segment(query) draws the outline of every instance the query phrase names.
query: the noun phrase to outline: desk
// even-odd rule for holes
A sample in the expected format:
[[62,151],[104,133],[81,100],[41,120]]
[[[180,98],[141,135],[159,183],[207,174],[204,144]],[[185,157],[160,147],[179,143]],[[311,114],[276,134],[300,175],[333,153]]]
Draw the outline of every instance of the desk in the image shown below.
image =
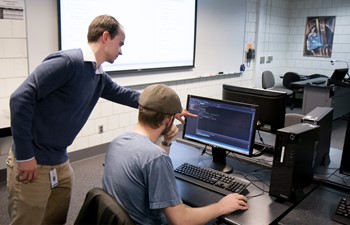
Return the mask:
[[[299,75],[300,79],[301,80],[305,80],[309,79],[308,75]],[[284,75],[279,76],[282,80],[284,77]]]
[[283,225],[287,225],[314,224],[321,225],[340,224],[330,219],[334,213],[337,205],[341,197],[346,197],[350,198],[350,193],[342,190],[335,189],[326,185],[321,185],[308,196],[279,222],[277,224]]
[[[260,165],[256,162],[257,158],[241,157],[237,158],[233,157],[227,157],[227,163],[234,167],[233,175],[244,177],[253,183],[247,187],[247,192],[243,193],[249,198],[249,209],[246,211],[240,211],[221,217],[220,220],[228,224],[255,225],[274,224],[278,223],[283,224],[337,224],[331,220],[330,216],[335,205],[343,194],[350,195],[350,192],[342,191],[330,184],[343,182],[344,175],[335,172],[339,167],[342,150],[330,148],[330,153],[331,163],[326,167],[319,166],[315,171],[314,179],[319,183],[310,185],[307,190],[310,194],[297,205],[287,201],[282,202],[269,195],[269,184],[271,176],[271,169],[269,165],[265,166]],[[216,202],[223,196],[181,180],[177,180],[179,191],[184,203],[194,207],[204,206]],[[184,162],[188,162],[196,165],[202,162],[209,161],[213,158],[207,154],[201,155],[202,151],[201,146],[188,144],[177,141],[171,146],[170,156],[173,162],[174,168],[178,167]],[[273,156],[270,156],[271,161]]]
[[292,87],[304,87],[303,96],[302,113],[305,115],[311,111],[317,106],[324,107],[332,107],[334,110],[333,115],[333,119],[338,118],[350,112],[350,104],[348,104],[350,100],[350,88],[343,87],[337,86],[328,86],[327,82],[320,84],[316,84],[314,83],[322,80],[326,82],[327,78],[316,78],[312,79],[304,80],[292,83]]
[[[229,224],[256,225],[269,224],[279,220],[293,207],[293,203],[285,201],[283,202],[278,202],[275,197],[268,196],[268,189],[271,173],[271,169],[266,168],[239,160],[229,156],[226,161],[232,166],[234,170],[233,174],[238,176],[245,177],[253,182],[248,186],[247,193],[243,193],[249,198],[249,210],[245,211],[238,211],[220,218],[224,221]],[[192,206],[204,206],[216,202],[223,197],[223,196],[183,181],[177,179],[177,184],[182,198],[185,204]],[[184,162],[188,162],[196,165],[200,162],[204,162],[212,159],[210,155],[207,154],[201,155],[202,150],[197,147],[178,142],[173,143],[170,153],[170,156],[173,162],[174,168],[178,167]],[[260,188],[266,191],[264,192],[258,188]]]
[[320,87],[327,87],[328,78],[320,77],[318,78],[306,79],[302,79],[302,80],[291,83],[291,87],[296,89],[298,88],[302,88],[306,86],[311,86],[309,85]]

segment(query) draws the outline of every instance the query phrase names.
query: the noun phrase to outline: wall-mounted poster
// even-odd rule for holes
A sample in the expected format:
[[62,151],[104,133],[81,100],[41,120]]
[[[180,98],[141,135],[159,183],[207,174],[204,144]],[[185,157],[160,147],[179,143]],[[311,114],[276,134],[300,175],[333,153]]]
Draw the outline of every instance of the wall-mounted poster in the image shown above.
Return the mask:
[[24,0],[0,0],[0,19],[17,20],[23,20],[24,18]]
[[304,56],[325,57],[330,58],[332,53],[332,49],[333,39],[335,26],[336,16],[324,16],[322,17],[307,17],[305,33],[304,52]]

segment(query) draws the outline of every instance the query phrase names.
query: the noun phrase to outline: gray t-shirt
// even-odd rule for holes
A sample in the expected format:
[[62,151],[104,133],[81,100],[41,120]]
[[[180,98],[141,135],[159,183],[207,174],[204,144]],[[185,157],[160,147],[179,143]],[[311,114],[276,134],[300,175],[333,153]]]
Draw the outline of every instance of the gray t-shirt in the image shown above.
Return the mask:
[[103,189],[116,198],[118,202],[122,205],[132,218],[139,224],[167,224],[166,218],[160,209],[177,205],[182,203],[176,183],[171,160],[166,152],[160,147],[151,142],[148,137],[135,133],[126,133],[113,140],[108,149],[105,159],[105,166],[103,178]]

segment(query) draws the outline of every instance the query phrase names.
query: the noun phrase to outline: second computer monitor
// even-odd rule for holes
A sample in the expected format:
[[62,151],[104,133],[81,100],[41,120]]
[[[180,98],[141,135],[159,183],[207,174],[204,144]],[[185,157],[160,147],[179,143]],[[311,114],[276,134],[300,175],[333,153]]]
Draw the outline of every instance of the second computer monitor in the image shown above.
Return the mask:
[[279,129],[284,127],[284,125],[286,110],[287,96],[285,92],[274,91],[262,89],[249,88],[223,84],[222,97],[223,100],[236,101],[245,103],[258,105],[259,109],[257,117],[258,123],[257,129],[269,132],[274,133]]
[[335,80],[341,82],[342,82],[348,72],[348,68],[344,68],[340,69],[335,69],[333,73],[330,78],[330,79]]

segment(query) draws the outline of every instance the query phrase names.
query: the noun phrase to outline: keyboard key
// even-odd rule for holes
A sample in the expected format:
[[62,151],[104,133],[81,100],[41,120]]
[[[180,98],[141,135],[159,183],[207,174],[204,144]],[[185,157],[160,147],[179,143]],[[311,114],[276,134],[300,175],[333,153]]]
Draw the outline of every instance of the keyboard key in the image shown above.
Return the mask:
[[338,204],[334,214],[333,213],[332,220],[346,225],[350,225],[350,200],[344,197],[342,198],[341,198]]

